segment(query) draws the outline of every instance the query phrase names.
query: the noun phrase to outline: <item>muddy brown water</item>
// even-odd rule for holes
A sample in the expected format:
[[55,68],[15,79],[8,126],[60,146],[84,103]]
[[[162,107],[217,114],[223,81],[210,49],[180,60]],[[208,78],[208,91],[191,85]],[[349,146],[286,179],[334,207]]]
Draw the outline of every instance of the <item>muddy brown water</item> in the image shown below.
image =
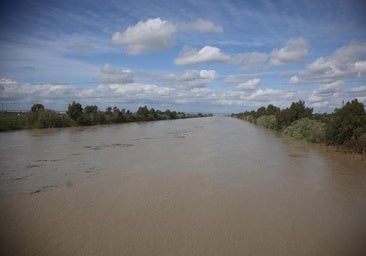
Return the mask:
[[35,130],[0,133],[0,255],[7,255],[361,255],[366,255],[366,162],[358,161],[347,155],[327,151],[322,147],[280,136],[240,120],[224,117],[207,118],[76,128]]

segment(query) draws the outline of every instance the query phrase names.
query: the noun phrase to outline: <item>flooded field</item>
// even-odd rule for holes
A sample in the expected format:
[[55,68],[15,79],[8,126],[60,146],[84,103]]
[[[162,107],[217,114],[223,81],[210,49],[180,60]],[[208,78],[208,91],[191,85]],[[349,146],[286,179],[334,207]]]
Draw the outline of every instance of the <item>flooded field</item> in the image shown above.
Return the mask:
[[329,152],[323,147],[283,137],[240,120],[224,117],[207,118],[102,126],[22,131],[0,133],[0,255],[356,255],[366,255],[366,162],[358,161],[347,155]]

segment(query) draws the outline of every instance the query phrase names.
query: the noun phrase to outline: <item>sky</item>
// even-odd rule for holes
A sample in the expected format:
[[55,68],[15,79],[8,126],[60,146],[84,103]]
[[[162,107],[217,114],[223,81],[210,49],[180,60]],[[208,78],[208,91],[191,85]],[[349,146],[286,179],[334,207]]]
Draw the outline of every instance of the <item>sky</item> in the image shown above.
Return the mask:
[[143,105],[162,110],[168,109],[187,112],[233,113],[256,109],[271,104],[284,108],[299,100],[304,100],[306,106],[314,108],[314,112],[330,112],[355,98],[366,105],[366,2],[361,0],[315,0],[301,1],[289,0],[229,1],[202,0],[163,1],[157,0],[89,1],[3,0],[0,9],[0,101],[2,110],[29,110],[33,104],[40,103],[52,110],[65,111],[72,101],[80,102],[83,106],[96,105],[102,110],[109,106],[134,110]]

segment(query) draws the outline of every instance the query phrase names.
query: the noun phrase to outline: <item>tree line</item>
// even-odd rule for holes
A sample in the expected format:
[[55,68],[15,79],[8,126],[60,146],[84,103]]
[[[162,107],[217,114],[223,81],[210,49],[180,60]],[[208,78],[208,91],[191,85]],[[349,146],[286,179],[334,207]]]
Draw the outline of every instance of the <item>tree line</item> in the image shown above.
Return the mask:
[[120,110],[117,106],[113,107],[108,107],[105,111],[101,111],[96,105],[88,105],[84,107],[79,103],[75,101],[68,105],[68,110],[64,113],[60,113],[46,108],[41,104],[34,104],[29,112],[23,113],[2,113],[0,116],[0,131],[21,129],[42,128],[71,127],[69,126],[85,126],[101,124],[113,124],[130,122],[167,120],[189,118],[209,116],[200,113],[196,114],[189,114],[181,112],[172,111],[168,109],[164,111],[158,110],[144,106],[139,107],[136,112],[132,112],[123,108]]
[[247,111],[236,114],[232,114],[232,116],[263,126],[267,128],[279,131],[285,134],[296,138],[318,143],[324,143],[342,148],[348,151],[366,154],[366,114],[364,104],[355,99],[336,109],[331,114],[325,113],[323,114],[313,113],[313,109],[305,106],[305,102],[301,100],[297,102],[293,102],[288,108],[281,109],[271,104],[266,107],[262,106],[255,111]]

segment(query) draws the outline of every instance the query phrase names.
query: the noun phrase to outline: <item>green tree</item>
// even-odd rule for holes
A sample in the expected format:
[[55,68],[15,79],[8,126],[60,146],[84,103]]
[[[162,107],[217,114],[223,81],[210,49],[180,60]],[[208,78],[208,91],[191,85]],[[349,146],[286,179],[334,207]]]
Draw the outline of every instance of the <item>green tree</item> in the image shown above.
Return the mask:
[[266,111],[266,115],[274,115],[279,112],[280,112],[280,108],[277,107],[271,104],[270,103],[267,107]]
[[111,107],[107,107],[105,113],[107,115],[112,115],[112,108]]
[[329,144],[337,145],[341,145],[348,141],[352,140],[356,141],[360,139],[366,132],[366,116],[365,112],[364,105],[356,99],[355,99],[350,102],[348,102],[340,109],[336,109],[331,120],[328,124],[326,131],[326,139]]
[[256,110],[255,118],[257,118],[261,116],[266,115],[266,108],[262,106],[263,107],[258,108],[257,112]]
[[42,104],[35,104],[31,107],[31,111],[33,112],[37,112],[44,111],[45,108],[44,107]]
[[106,123],[106,118],[104,113],[99,111],[98,112],[98,107],[95,105],[89,105],[84,108],[84,112],[82,114],[77,120],[78,123],[82,125],[89,125],[102,124]]
[[290,108],[287,108],[276,113],[275,118],[276,116],[276,123],[277,129],[283,129],[288,126],[293,122],[300,119],[305,117],[309,118],[313,115],[312,114],[313,109],[305,107],[305,102],[300,100],[297,102],[292,102]]
[[94,114],[98,112],[98,107],[95,105],[87,105],[84,110],[84,112],[88,114],[93,114],[94,112]]
[[83,111],[82,105],[80,103],[76,103],[74,100],[73,103],[68,105],[68,109],[66,113],[72,120],[77,121],[78,118],[82,115]]
[[139,121],[147,121],[149,118],[149,111],[146,105],[143,107],[139,107],[136,113],[136,119]]

